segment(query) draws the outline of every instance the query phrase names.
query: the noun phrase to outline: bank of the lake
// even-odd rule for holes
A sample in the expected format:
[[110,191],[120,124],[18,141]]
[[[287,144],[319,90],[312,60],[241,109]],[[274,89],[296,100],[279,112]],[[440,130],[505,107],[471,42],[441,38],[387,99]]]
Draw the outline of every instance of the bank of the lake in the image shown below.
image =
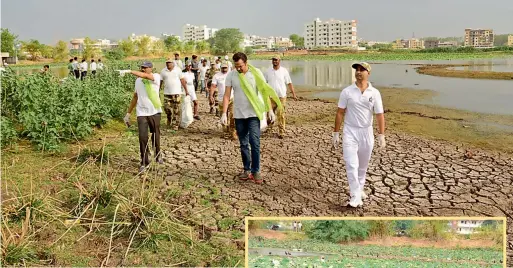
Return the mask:
[[460,65],[456,64],[452,65],[446,64],[428,64],[423,66],[417,67],[415,68],[418,73],[426,75],[445,77],[469,78],[472,79],[483,79],[506,80],[513,80],[513,72],[482,71],[469,70],[465,70],[451,69],[454,67],[464,67],[470,65]]

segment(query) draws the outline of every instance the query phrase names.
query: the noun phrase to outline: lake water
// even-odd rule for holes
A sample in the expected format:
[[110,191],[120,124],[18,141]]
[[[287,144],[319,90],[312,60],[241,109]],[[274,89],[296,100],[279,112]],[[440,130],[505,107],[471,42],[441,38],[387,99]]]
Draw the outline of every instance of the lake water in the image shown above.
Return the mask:
[[[489,66],[472,66],[480,70],[507,71],[513,71],[513,58],[505,59],[457,60],[431,61],[371,61],[372,69],[370,80],[375,87],[390,87],[433,90],[438,93],[434,98],[424,101],[424,103],[438,105],[445,107],[485,113],[513,115],[513,106],[511,102],[513,98],[513,80],[489,80],[441,77],[417,74],[415,70],[416,65],[423,64],[485,64]],[[332,62],[328,61],[288,61],[284,60],[281,64],[289,70],[292,80],[295,85],[312,89],[316,89],[320,92],[313,96],[321,98],[338,98],[338,91],[354,82],[354,71],[351,67],[353,62],[349,61]],[[263,70],[271,67],[271,61],[254,60],[249,62]],[[51,68],[51,71],[62,78],[67,75],[67,67]],[[155,63],[155,69],[160,70],[164,67],[164,63]],[[35,69],[28,72],[39,71]]]

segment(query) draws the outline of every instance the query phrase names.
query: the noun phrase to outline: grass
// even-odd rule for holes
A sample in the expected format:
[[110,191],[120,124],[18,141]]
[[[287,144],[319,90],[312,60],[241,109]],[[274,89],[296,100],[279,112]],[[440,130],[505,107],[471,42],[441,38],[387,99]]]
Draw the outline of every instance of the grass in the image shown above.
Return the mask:
[[[173,211],[180,206],[174,202],[186,191],[178,185],[162,190],[162,171],[155,168],[142,177],[136,175],[137,165],[127,155],[138,156],[137,135],[120,122],[112,121],[105,127],[96,131],[94,135],[86,140],[67,145],[63,151],[50,153],[34,151],[33,147],[26,140],[20,140],[16,146],[2,150],[2,264],[7,265],[42,265],[73,266],[129,265],[160,266],[173,264],[183,266],[241,266],[243,254],[236,246],[226,242],[221,246],[211,239],[199,240],[195,225]],[[241,233],[230,229],[237,220],[228,218],[222,223],[230,237],[240,237]],[[220,190],[210,185],[206,195],[207,200],[220,200]],[[187,184],[190,189],[198,188],[198,182],[189,179]]]
[[[503,115],[486,114],[441,107],[433,105],[419,104],[420,101],[434,97],[436,92],[428,90],[417,90],[398,88],[384,88],[377,86],[381,93],[385,109],[386,128],[395,132],[406,133],[438,140],[442,140],[486,150],[492,150],[512,154],[513,150],[513,136],[510,131],[486,125],[488,124],[496,124],[513,127],[513,116]],[[291,124],[302,124],[309,121],[334,122],[337,99],[329,99],[325,101],[333,103],[333,109],[319,111],[299,116],[290,115],[287,119]],[[312,100],[319,91],[299,87],[298,95]]]

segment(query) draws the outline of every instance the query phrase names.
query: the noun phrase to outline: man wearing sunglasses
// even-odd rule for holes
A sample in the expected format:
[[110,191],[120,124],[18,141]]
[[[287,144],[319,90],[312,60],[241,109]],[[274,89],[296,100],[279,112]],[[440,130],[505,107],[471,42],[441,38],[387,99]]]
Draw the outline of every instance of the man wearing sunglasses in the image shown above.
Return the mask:
[[378,142],[380,148],[384,148],[386,144],[384,135],[385,127],[384,110],[380,93],[368,80],[371,70],[371,66],[365,62],[352,64],[352,66],[355,70],[356,83],[343,89],[340,95],[333,134],[333,147],[337,149],[340,141],[339,134],[342,121],[344,122],[343,135],[343,155],[345,163],[350,193],[350,197],[349,206],[356,207],[363,205],[362,199],[366,199],[367,197],[364,191],[367,170],[374,144],[373,123],[373,113],[376,114],[378,125]]
[[129,73],[138,77],[135,82],[135,91],[126,115],[123,121],[129,126],[131,112],[135,107],[137,118],[140,150],[141,164],[139,170],[140,173],[144,172],[150,163],[149,157],[150,151],[148,144],[148,127],[152,134],[151,138],[152,146],[155,151],[154,159],[160,164],[164,164],[160,152],[160,123],[162,110],[159,93],[161,78],[158,73],[153,73],[153,63],[146,61],[141,64],[141,71],[123,70],[119,71],[121,75]]

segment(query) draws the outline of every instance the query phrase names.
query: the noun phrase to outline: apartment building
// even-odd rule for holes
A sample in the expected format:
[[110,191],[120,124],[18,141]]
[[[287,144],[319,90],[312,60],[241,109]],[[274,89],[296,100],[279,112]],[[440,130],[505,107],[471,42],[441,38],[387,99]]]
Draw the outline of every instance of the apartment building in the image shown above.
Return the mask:
[[137,35],[134,33],[132,33],[130,37],[129,35],[129,39],[132,41],[137,41],[144,37],[149,37],[149,38],[151,42],[152,43],[156,42],[160,40],[160,38],[153,36],[149,36],[145,34],[143,35]]
[[457,220],[449,222],[449,227],[454,231],[459,234],[470,234],[475,233],[477,228],[481,227],[484,221],[482,220]]
[[304,31],[305,47],[309,49],[316,47],[351,47],[356,48],[358,47],[357,34],[357,20],[344,21],[331,19],[327,21],[322,21],[318,18],[312,22],[305,24]]
[[465,31],[464,46],[468,46],[478,48],[492,48],[494,45],[494,37],[493,30],[491,29],[474,29],[467,28]]
[[508,38],[507,46],[508,45],[509,46],[513,46],[513,35],[509,35]]
[[201,41],[206,40],[214,36],[218,29],[214,28],[209,28],[205,25],[198,26],[189,24],[185,24],[182,28],[182,32],[183,40],[184,42],[193,41]]

